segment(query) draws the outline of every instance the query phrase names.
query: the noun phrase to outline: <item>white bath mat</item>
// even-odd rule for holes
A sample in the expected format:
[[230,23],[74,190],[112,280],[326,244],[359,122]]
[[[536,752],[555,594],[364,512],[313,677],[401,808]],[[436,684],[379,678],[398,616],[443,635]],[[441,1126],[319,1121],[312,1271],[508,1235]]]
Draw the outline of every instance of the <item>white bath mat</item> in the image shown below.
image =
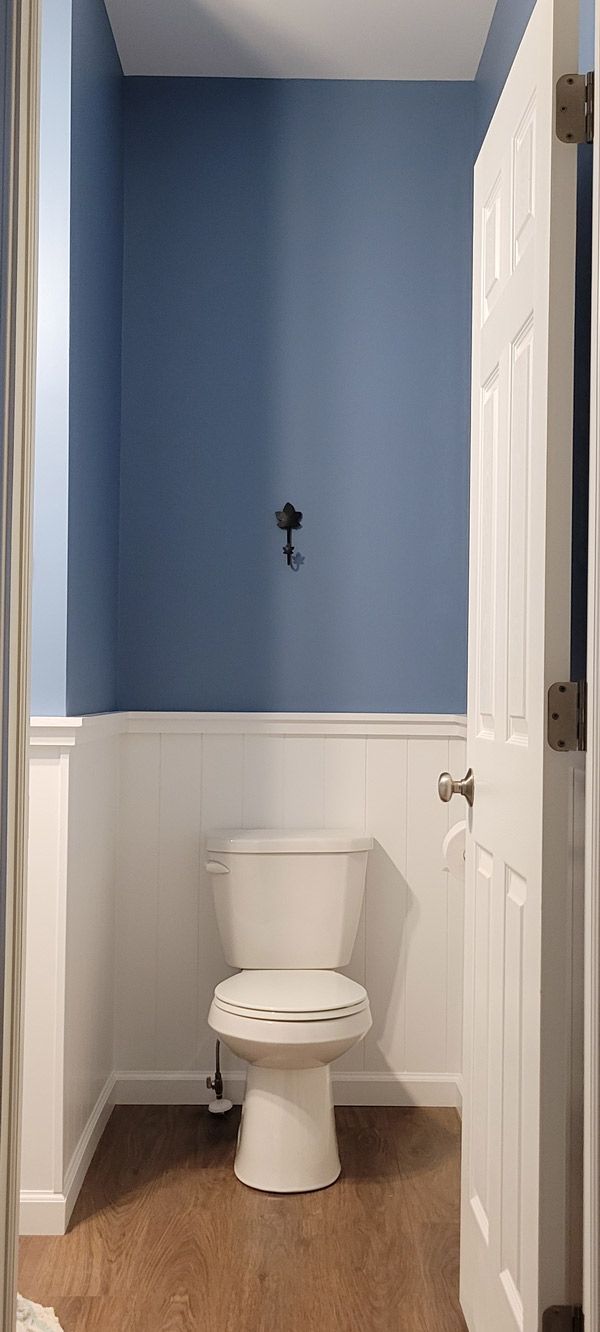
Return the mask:
[[18,1295],[17,1300],[17,1315],[16,1332],[63,1332],[52,1308],[47,1309]]

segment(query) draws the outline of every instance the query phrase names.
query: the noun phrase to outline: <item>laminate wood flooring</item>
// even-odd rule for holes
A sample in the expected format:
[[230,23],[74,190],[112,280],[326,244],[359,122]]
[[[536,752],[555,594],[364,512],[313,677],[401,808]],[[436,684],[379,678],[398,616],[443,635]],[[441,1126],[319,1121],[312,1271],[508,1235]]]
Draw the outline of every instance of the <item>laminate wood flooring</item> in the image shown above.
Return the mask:
[[336,1112],[342,1167],[341,1179],[329,1189],[304,1195],[272,1195],[250,1190],[237,1181],[232,1170],[239,1109],[222,1118],[209,1115],[205,1107],[118,1107],[114,1110],[86,1178],[66,1236],[58,1238],[26,1238],[21,1241],[20,1288],[23,1295],[54,1308],[66,1332],[298,1332],[465,1332],[458,1300],[460,1122],[454,1110],[386,1107],[338,1108]]

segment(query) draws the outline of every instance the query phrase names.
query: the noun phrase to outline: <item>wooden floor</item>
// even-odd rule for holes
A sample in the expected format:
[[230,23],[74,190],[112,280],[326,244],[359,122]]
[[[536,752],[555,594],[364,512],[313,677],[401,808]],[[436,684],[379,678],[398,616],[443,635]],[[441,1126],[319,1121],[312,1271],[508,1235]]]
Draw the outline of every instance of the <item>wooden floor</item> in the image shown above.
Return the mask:
[[28,1238],[21,1241],[20,1290],[27,1297],[54,1307],[66,1332],[250,1332],[463,1332],[465,1326],[457,1302],[459,1165],[460,1125],[455,1111],[393,1108],[343,1108],[336,1111],[343,1171],[341,1179],[329,1189],[311,1194],[286,1196],[263,1194],[246,1188],[234,1178],[232,1166],[239,1110],[221,1120],[199,1107],[119,1107],[115,1109],[88,1174],[66,1237],[48,1239]]

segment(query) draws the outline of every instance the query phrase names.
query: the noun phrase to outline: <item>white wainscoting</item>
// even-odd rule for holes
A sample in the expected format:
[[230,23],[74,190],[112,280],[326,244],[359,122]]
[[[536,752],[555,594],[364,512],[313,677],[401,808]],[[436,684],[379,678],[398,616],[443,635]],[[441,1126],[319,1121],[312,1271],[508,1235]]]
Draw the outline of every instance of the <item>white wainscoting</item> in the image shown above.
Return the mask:
[[[23,1233],[62,1234],[113,1103],[206,1103],[215,1046],[205,1020],[215,982],[227,974],[202,864],[204,831],[226,825],[345,826],[368,829],[377,842],[370,858],[365,907],[349,973],[367,985],[375,1021],[366,1041],[333,1067],[335,1094],[338,1103],[460,1105],[463,913],[463,890],[441,868],[441,841],[451,818],[461,818],[460,801],[444,807],[437,798],[437,775],[444,767],[457,774],[465,769],[465,719],[452,716],[143,714],[37,720],[32,724],[21,1222]],[[572,861],[574,1022],[580,1012],[583,777],[574,772]],[[224,1050],[226,1090],[234,1101],[243,1096],[244,1067]],[[574,1094],[573,1157],[580,1159],[579,1121]]]
[[[370,859],[365,906],[349,974],[367,985],[374,1025],[365,1042],[334,1066],[336,1099],[346,1102],[457,1104],[460,1095],[463,907],[461,887],[441,869],[441,842],[456,809],[440,804],[436,779],[443,768],[461,772],[465,763],[464,718],[448,717],[129,714],[122,740],[117,920],[116,1039],[117,1097],[122,1100],[206,1100],[205,1076],[213,1064],[214,1038],[205,1021],[216,982],[228,973],[217,932],[209,884],[202,868],[202,835],[211,827],[242,826],[314,827],[343,826],[368,829],[377,842]],[[228,1095],[238,1100],[243,1083],[241,1063],[223,1050]]]
[[114,1074],[114,993],[116,845],[121,718],[115,717],[44,720],[32,725],[30,759],[30,811],[26,953],[21,1220],[21,1233],[62,1234],[113,1102]]
[[[365,1042],[334,1066],[334,1090],[338,1103],[460,1105],[463,905],[461,887],[441,869],[441,842],[450,821],[462,812],[438,802],[437,775],[444,768],[461,773],[465,764],[464,719],[456,716],[402,716],[146,713],[35,721],[32,735],[22,1228],[25,1233],[62,1233],[111,1106],[115,1102],[207,1102],[206,1075],[213,1070],[214,1039],[205,1021],[215,983],[227,973],[203,867],[202,838],[208,827],[231,826],[344,826],[368,829],[377,842],[370,859],[365,906],[349,973],[368,986],[374,1025]],[[244,1066],[223,1050],[226,1091],[236,1101],[243,1095]]]

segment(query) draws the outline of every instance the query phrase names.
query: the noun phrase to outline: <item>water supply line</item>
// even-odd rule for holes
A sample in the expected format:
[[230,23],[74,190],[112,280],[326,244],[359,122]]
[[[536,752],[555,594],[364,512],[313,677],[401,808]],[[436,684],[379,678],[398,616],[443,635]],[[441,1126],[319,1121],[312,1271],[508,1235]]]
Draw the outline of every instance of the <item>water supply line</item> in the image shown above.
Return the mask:
[[212,1079],[209,1074],[206,1080],[207,1088],[215,1092],[215,1100],[209,1103],[208,1109],[211,1114],[226,1114],[232,1107],[232,1102],[223,1096],[223,1080],[220,1065],[220,1040],[217,1038],[215,1053],[215,1073]]

